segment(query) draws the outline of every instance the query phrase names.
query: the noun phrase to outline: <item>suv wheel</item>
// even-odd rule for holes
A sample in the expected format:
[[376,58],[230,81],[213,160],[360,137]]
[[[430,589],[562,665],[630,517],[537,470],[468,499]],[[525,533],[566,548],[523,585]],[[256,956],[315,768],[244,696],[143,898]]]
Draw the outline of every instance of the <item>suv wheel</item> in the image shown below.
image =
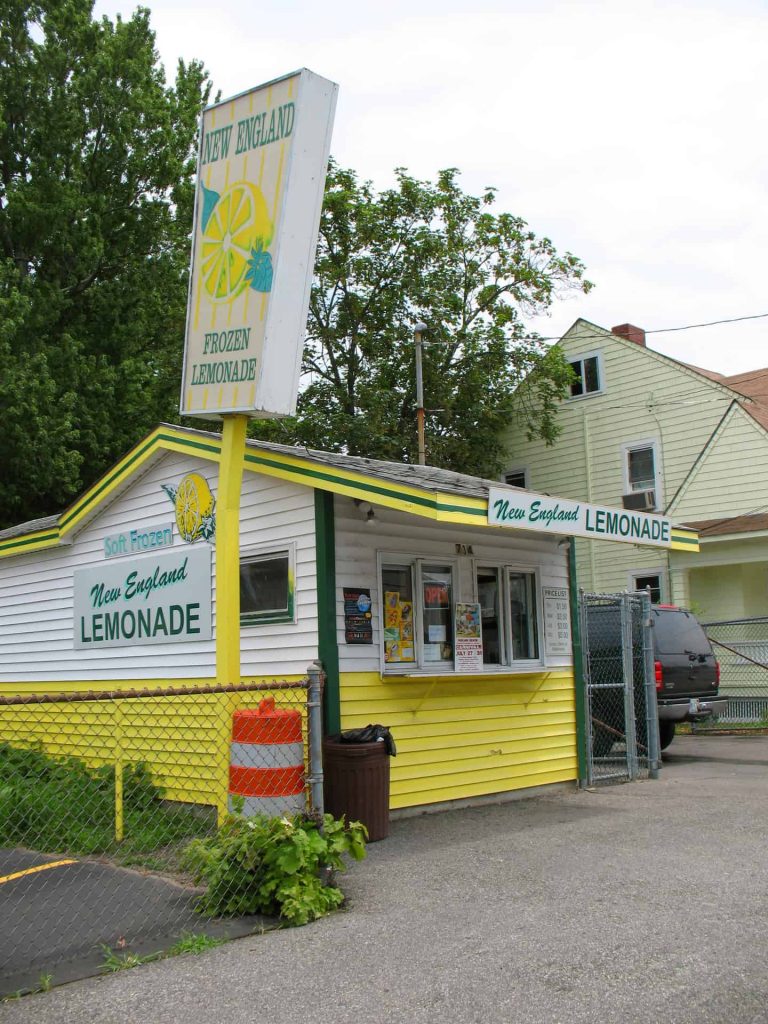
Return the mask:
[[660,749],[664,750],[669,746],[673,739],[675,734],[675,722],[668,720],[661,720],[659,723]]

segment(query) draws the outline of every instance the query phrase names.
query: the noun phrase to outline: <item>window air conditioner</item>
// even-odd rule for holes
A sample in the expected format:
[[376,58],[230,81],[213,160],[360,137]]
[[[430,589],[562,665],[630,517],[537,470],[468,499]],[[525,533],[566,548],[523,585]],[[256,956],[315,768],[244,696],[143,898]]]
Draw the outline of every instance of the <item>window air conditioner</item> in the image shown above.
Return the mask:
[[642,490],[623,495],[622,499],[624,508],[629,510],[646,511],[652,511],[656,509],[656,499],[654,490]]

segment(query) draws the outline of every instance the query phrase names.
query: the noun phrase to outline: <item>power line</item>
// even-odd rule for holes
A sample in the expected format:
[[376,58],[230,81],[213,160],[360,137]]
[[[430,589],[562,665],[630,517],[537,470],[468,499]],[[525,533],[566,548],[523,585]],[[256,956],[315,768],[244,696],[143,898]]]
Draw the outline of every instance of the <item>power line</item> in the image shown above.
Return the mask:
[[[659,329],[644,330],[645,335],[651,334],[677,332],[684,331],[706,327],[759,319],[768,318],[768,313],[724,319],[713,321]],[[556,336],[544,336],[538,337],[528,336],[519,340],[544,341],[560,341],[563,335]],[[613,333],[611,330],[605,329],[604,333],[596,334],[580,334],[579,337],[583,339],[601,339]]]

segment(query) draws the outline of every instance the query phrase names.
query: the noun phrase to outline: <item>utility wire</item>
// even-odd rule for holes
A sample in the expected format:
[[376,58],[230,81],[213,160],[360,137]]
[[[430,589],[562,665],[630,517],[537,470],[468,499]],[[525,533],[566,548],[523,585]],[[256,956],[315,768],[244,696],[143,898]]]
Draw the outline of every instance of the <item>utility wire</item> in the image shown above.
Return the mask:
[[[768,318],[768,313],[717,320],[713,321],[667,328],[644,330],[644,335],[685,331],[705,327]],[[519,340],[560,341],[563,335],[556,336],[527,337]],[[597,339],[602,338],[613,333],[607,328],[604,333],[589,335],[580,334],[579,338]]]

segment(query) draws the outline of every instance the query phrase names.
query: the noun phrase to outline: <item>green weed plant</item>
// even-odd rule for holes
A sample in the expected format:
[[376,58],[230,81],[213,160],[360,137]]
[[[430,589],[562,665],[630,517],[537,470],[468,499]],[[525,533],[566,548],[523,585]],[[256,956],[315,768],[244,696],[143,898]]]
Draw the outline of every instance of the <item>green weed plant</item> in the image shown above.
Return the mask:
[[16,748],[7,743],[0,743],[0,847],[22,846],[43,852],[65,852],[82,856],[118,852],[133,863],[141,862],[140,854],[168,847],[201,832],[201,822],[191,811],[163,804],[163,789],[155,784],[145,764],[126,765],[123,770],[124,841],[117,845],[115,840],[114,767],[91,768],[76,757],[53,758],[38,748]]
[[196,882],[207,882],[207,888],[196,909],[209,916],[236,916],[248,914],[262,914],[278,918],[287,925],[303,925],[337,908],[343,901],[342,890],[325,882],[332,872],[343,870],[345,854],[358,861],[365,856],[366,828],[359,822],[348,823],[325,814],[321,831],[316,822],[301,816],[270,818],[264,816],[244,817],[241,801],[234,814],[229,814],[215,835],[191,840],[182,857],[182,863],[193,875]]

